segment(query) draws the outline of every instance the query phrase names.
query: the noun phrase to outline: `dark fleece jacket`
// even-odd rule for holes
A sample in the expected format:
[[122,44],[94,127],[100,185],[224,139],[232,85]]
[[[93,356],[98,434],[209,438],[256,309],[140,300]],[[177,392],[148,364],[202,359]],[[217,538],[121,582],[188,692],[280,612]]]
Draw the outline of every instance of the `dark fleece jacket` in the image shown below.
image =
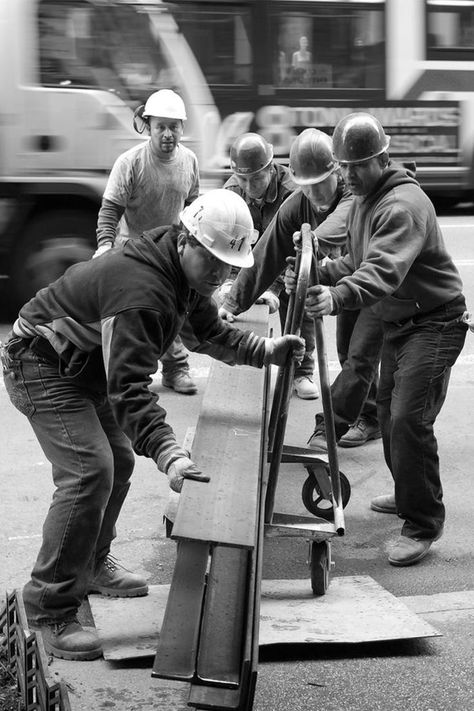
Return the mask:
[[171,427],[165,421],[165,411],[157,404],[157,397],[148,388],[160,358],[180,331],[187,317],[193,333],[191,347],[231,364],[263,365],[264,339],[238,329],[222,321],[218,316],[214,301],[190,289],[180,264],[175,235],[176,231],[160,228],[128,243],[123,249],[111,250],[95,259],[74,265],[58,280],[40,291],[21,310],[13,329],[15,335],[28,339],[34,339],[60,357],[60,370],[64,377],[73,378],[89,389],[106,390],[117,422],[130,439],[136,452],[154,459],[159,465],[160,457],[176,443]]
[[321,283],[330,285],[334,306],[333,314],[346,309],[357,309],[375,304],[374,309],[384,321],[398,322],[429,311],[458,298],[461,314],[465,307],[460,276],[445,246],[434,207],[411,173],[397,164],[389,163],[375,189],[367,196],[354,198],[347,220],[348,234],[347,255],[327,263],[319,272]]

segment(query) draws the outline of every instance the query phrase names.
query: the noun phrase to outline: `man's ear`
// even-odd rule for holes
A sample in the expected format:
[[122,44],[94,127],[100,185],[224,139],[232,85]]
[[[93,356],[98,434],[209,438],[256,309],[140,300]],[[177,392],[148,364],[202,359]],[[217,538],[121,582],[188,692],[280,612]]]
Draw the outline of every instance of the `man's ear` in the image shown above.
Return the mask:
[[186,242],[186,235],[183,231],[178,234],[177,240],[178,254],[182,256],[184,249]]

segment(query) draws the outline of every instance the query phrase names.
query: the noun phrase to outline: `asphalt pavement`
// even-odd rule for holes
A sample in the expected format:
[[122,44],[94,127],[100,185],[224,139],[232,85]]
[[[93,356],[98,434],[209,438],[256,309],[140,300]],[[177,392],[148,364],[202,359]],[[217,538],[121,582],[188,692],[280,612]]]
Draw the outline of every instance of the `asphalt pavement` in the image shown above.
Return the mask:
[[[279,645],[261,650],[254,711],[305,711],[309,709],[336,711],[474,711],[474,684],[472,680],[472,661],[474,654],[474,579],[472,474],[473,448],[471,433],[474,390],[474,334],[468,334],[465,347],[453,371],[447,399],[436,425],[447,514],[445,534],[421,563],[409,568],[394,568],[387,563],[387,547],[400,531],[400,521],[394,516],[373,513],[368,506],[372,496],[391,491],[391,481],[383,459],[380,439],[353,450],[339,449],[339,466],[351,483],[352,493],[345,511],[346,535],[333,541],[332,554],[336,566],[330,576],[369,576],[443,635],[425,639],[356,644]],[[14,590],[27,580],[40,541],[41,527],[53,490],[49,466],[25,418],[11,407],[1,382],[0,387],[1,475],[2,493],[0,504],[0,590]],[[102,659],[91,662],[52,660],[49,671],[67,681],[72,711],[106,710],[121,711],[184,711],[187,707],[187,685],[150,678],[152,657],[140,661],[108,662]],[[138,457],[131,489],[119,521],[113,552],[126,566],[144,574],[152,585],[169,584],[173,571],[175,544],[166,538],[161,515],[167,498],[167,481],[150,460]],[[278,538],[265,540],[263,578],[270,579],[309,580],[305,540]],[[180,441],[196,422],[210,364],[206,356],[191,356],[192,374],[200,387],[197,396],[182,396],[163,388],[161,400]],[[456,260],[464,280],[468,302],[474,306],[474,267],[473,218],[468,214],[442,219],[448,246]],[[300,491],[306,473],[300,465],[282,465],[275,508],[281,512],[306,514]],[[320,401],[304,401],[292,397],[285,442],[303,446],[312,430],[315,412],[321,409]],[[334,319],[325,318],[330,373],[333,378],[338,370],[334,339]],[[0,319],[0,340],[6,335],[10,314]]]

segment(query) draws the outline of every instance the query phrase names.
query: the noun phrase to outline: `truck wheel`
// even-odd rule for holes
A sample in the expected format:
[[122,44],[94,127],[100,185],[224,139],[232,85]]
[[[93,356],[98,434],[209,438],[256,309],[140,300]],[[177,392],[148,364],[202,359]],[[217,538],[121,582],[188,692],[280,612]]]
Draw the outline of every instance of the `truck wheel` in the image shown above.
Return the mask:
[[43,214],[29,223],[14,253],[11,272],[12,284],[16,299],[20,306],[42,288],[61,276],[71,264],[90,259],[95,249],[96,215],[76,210],[63,210]]

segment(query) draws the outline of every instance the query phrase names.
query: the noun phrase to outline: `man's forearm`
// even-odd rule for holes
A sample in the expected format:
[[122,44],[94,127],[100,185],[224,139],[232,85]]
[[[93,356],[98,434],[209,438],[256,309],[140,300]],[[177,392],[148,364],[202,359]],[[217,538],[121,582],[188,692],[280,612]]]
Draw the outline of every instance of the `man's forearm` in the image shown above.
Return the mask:
[[97,238],[97,242],[99,247],[109,242],[114,245],[116,237],[117,226],[125,210],[123,207],[111,201],[104,198],[101,205],[98,216],[97,228],[96,232]]

